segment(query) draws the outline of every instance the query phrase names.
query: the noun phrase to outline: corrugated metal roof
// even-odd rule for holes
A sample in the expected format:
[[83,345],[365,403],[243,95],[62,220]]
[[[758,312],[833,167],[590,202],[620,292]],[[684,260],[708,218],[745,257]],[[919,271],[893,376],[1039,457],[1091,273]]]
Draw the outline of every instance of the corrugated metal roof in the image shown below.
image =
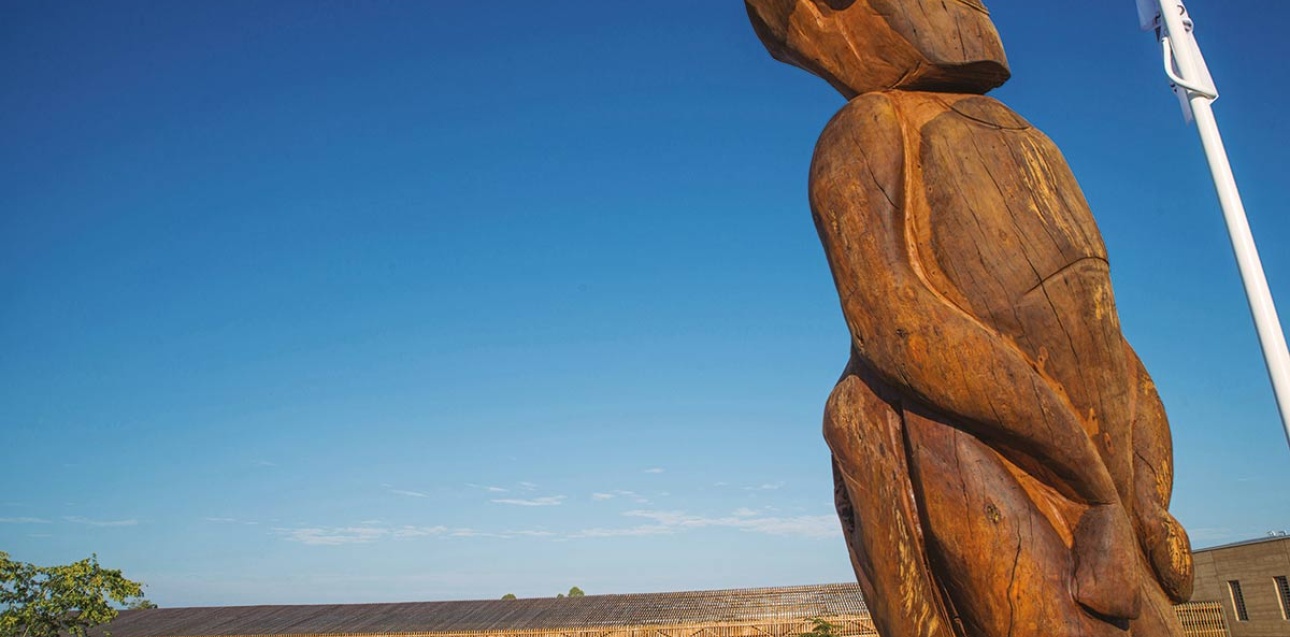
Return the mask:
[[856,584],[830,584],[813,586],[664,593],[601,595],[569,598],[327,605],[258,606],[175,608],[123,611],[114,622],[93,632],[101,636],[104,628],[114,637],[225,637],[255,635],[365,635],[391,633],[428,633],[499,632],[544,629],[683,624],[752,622],[771,619],[856,616],[868,613]]

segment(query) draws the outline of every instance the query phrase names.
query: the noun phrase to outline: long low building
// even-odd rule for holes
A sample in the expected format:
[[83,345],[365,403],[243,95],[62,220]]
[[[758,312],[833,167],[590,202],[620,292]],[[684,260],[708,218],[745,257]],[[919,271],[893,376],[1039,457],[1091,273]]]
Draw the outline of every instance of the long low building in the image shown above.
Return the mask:
[[1290,536],[1282,533],[1262,538],[1194,551],[1196,579],[1193,600],[1210,600],[1221,603],[1232,637],[1290,637]]
[[[857,584],[829,584],[793,587],[503,600],[360,604],[172,608],[126,611],[105,628],[114,637],[468,637],[494,636],[517,637],[796,637],[817,628],[816,620],[826,621],[836,637],[861,637],[878,635]],[[1217,603],[1198,603],[1176,607],[1189,637],[1223,637],[1228,635]],[[104,629],[93,631],[100,637]]]
[[484,634],[522,637],[782,637],[811,631],[814,617],[831,623],[837,635],[876,635],[868,610],[854,583],[811,586],[666,593],[600,595],[565,598],[358,604],[176,608],[124,611],[106,628],[113,637],[283,637],[292,636],[365,637],[375,635],[406,637],[477,637]]

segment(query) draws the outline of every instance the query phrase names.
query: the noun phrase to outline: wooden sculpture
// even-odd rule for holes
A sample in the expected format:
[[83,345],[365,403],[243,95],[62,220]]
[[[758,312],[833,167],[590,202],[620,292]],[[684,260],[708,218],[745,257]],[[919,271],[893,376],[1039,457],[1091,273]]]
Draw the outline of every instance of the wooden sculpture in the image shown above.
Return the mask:
[[851,334],[851,360],[827,403],[823,430],[833,456],[837,506],[855,571],[882,636],[1181,635],[1170,603],[1190,597],[1192,566],[1187,536],[1167,510],[1172,488],[1171,441],[1164,411],[1148,373],[1121,335],[1103,242],[1084,197],[1061,154],[1049,139],[1000,102],[982,95],[1010,77],[1004,52],[987,10],[978,0],[745,0],[754,28],[774,57],[822,76],[851,101],[829,122],[818,143],[810,172],[810,204]]

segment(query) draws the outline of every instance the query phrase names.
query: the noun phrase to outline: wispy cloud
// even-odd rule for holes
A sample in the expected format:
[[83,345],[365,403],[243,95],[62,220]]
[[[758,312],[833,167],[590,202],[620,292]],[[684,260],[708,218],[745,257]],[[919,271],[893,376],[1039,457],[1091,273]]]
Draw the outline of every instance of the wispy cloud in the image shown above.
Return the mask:
[[337,528],[274,528],[273,531],[288,540],[308,545],[328,546],[369,543],[388,536],[388,530],[374,527],[341,527]]
[[388,539],[402,539],[443,535],[449,533],[450,529],[444,526],[421,527],[415,526],[401,526],[395,527],[371,525],[358,525],[347,527],[314,527],[292,528],[273,528],[273,532],[289,541],[318,546],[333,546],[355,544],[365,544]]
[[649,474],[660,474],[665,472],[665,469],[657,467],[652,467],[654,468],[649,468],[644,470],[643,472]]
[[203,520],[204,521],[216,523],[236,523],[240,521],[235,518],[227,517],[204,517]]
[[447,527],[441,526],[422,527],[410,526],[403,526],[392,529],[390,535],[396,539],[438,536],[450,531]]
[[831,515],[823,516],[794,516],[790,517],[762,516],[757,512],[750,509],[739,509],[734,515],[721,517],[696,516],[680,511],[628,511],[622,515],[629,517],[640,517],[666,529],[685,530],[712,527],[721,527],[771,535],[793,535],[805,538],[831,538],[841,533],[837,524],[837,517]]
[[521,537],[548,538],[558,534],[544,530],[512,530],[497,532],[466,528],[454,528],[441,525],[435,526],[387,525],[374,520],[345,527],[320,527],[274,528],[272,532],[288,541],[317,546],[330,546],[368,544],[383,541],[432,537],[445,538],[483,538],[510,539]]
[[536,490],[538,488],[538,484],[526,481],[522,481],[517,484],[521,490],[530,491]]
[[470,483],[466,485],[472,488],[481,489],[491,493],[504,493],[509,491],[509,489],[490,485],[481,485]]
[[587,529],[570,534],[568,538],[604,538],[647,536],[656,535],[669,535],[675,533],[677,529],[663,525],[654,524],[623,528],[595,528]]
[[754,491],[777,490],[784,486],[784,482],[780,481],[775,483],[766,483],[756,486],[749,486],[743,488],[746,490]]
[[449,535],[456,538],[473,538],[480,537],[506,539],[507,535],[500,533],[495,533],[466,528],[453,530]]
[[32,517],[14,517],[10,518],[0,518],[0,523],[19,524],[46,524],[50,523],[50,520]]
[[138,520],[134,519],[114,520],[97,520],[76,516],[65,516],[63,519],[69,522],[95,527],[119,527],[134,526],[138,525]]
[[275,463],[267,460],[262,459],[255,462],[255,466],[264,467],[274,467],[279,466]]
[[449,535],[456,538],[473,538],[480,537],[485,538],[510,539],[521,537],[548,538],[558,535],[553,532],[542,530],[512,530],[497,532],[492,532],[466,528],[453,530]]
[[650,501],[643,496],[635,492],[627,490],[614,490],[606,492],[596,492],[591,494],[592,501],[605,501],[621,497],[632,501],[638,504],[646,504]]
[[643,518],[650,523],[620,528],[592,528],[569,534],[568,538],[602,538],[667,535],[703,528],[726,528],[762,534],[811,538],[827,538],[837,536],[840,532],[836,516],[830,515],[781,517],[777,516],[766,516],[754,509],[742,508],[734,511],[731,515],[714,517],[694,515],[679,511],[635,510],[623,513],[624,517]]
[[537,497],[528,499],[512,498],[506,498],[492,499],[491,502],[501,504],[535,507],[540,506],[556,506],[561,504],[567,497],[563,495],[551,496]]
[[1240,534],[1232,529],[1224,527],[1204,527],[1202,528],[1187,528],[1187,534],[1193,543],[1212,543],[1235,539],[1238,537],[1253,537],[1254,535],[1248,533]]
[[[700,529],[730,529],[744,532],[803,538],[831,538],[840,534],[839,525],[834,515],[812,515],[784,516],[768,515],[766,509],[758,510],[744,507],[737,509],[727,515],[707,516],[678,511],[636,509],[622,513],[623,517],[640,522],[622,527],[596,527],[573,531],[554,531],[541,528],[497,530],[460,527],[396,525],[380,520],[368,520],[347,526],[274,527],[270,531],[284,540],[314,546],[357,545],[418,538],[438,538],[445,541],[485,538],[503,540],[525,539],[557,541],[575,539],[636,537],[673,535]],[[523,506],[551,506],[561,504],[565,496],[551,496],[541,498],[493,500],[502,503]]]
[[425,498],[429,496],[424,493],[416,491],[399,489],[389,489],[389,492],[393,494],[406,496],[410,497]]

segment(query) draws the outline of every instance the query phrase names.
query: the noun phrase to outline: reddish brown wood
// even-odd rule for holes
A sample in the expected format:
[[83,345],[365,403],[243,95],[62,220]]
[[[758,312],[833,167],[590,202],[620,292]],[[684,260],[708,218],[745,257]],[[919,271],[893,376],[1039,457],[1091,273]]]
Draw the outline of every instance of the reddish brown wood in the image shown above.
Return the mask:
[[826,406],[824,431],[833,454],[837,505],[855,570],[883,636],[1181,635],[1170,603],[1190,596],[1191,564],[1187,535],[1167,510],[1172,487],[1171,444],[1165,414],[1150,378],[1120,332],[1104,245],[1080,188],[1056,146],[1021,117],[982,93],[1008,79],[1006,59],[985,7],[975,0],[745,0],[754,25],[773,56],[822,76],[852,100],[833,118],[818,142],[810,176],[811,207],[852,337],[851,361]]

